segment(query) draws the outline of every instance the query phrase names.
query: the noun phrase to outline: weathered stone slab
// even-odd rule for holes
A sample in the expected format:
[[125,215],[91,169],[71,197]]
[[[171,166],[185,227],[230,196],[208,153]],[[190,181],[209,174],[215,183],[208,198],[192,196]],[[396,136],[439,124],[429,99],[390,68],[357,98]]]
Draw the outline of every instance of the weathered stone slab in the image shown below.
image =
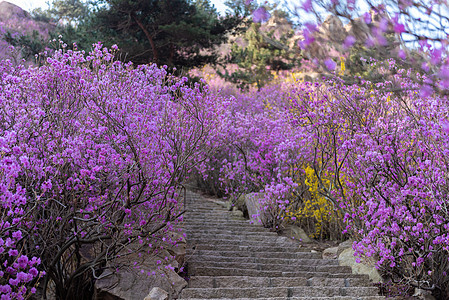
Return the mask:
[[264,224],[268,221],[268,217],[264,212],[260,203],[261,199],[263,199],[263,194],[261,193],[251,193],[246,195],[245,196],[245,204],[248,210],[248,214],[251,221],[252,221],[256,224]]

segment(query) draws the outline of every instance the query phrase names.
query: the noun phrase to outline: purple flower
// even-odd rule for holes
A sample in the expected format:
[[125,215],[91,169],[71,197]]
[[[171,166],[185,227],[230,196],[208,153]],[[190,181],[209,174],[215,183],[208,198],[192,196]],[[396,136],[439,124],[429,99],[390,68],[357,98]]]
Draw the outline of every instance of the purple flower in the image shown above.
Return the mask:
[[32,277],[31,275],[24,272],[19,272],[17,275],[17,279],[22,282],[28,282],[33,279],[33,275]]
[[353,46],[356,41],[356,38],[354,36],[350,35],[346,37],[344,43],[343,42],[343,47],[346,49],[348,49]]
[[22,255],[18,258],[17,262],[20,268],[24,269],[27,266],[28,262],[29,261],[27,256],[23,255]]
[[393,24],[393,28],[395,32],[400,34],[406,31],[405,28],[404,24],[399,23],[399,16],[396,12],[396,14],[392,19]]
[[329,58],[324,61],[324,63],[325,65],[329,71],[334,71],[336,68],[337,64],[331,59]]
[[300,41],[300,47],[303,49],[308,48],[306,47],[315,41],[315,39],[312,32],[311,32],[307,29],[306,28],[303,32],[304,40],[302,41]]
[[449,121],[445,120],[444,119],[441,123],[442,129],[446,134],[449,134]]
[[253,12],[252,17],[253,15],[253,20],[255,23],[259,23],[267,21],[270,17],[270,13],[264,8],[266,7],[260,7]]
[[313,32],[317,31],[317,25],[315,23],[309,22],[307,22],[304,24],[305,28],[311,32]]
[[443,66],[440,70],[438,74],[439,78],[440,76],[441,81],[440,86],[441,84],[442,88],[449,88],[449,67],[447,66]]
[[400,23],[398,23],[394,25],[394,30],[395,32],[400,34],[406,32],[405,27],[405,25]]
[[7,294],[11,293],[12,289],[10,285],[0,285],[0,292],[6,294]]
[[388,28],[388,23],[389,23],[387,19],[386,18],[382,18],[379,23],[378,27],[381,33],[385,32]]
[[433,93],[433,89],[432,87],[428,85],[425,85],[421,88],[420,93],[420,97],[424,98],[428,97]]
[[10,278],[8,283],[13,286],[17,286],[19,283],[20,282],[19,279],[15,278],[17,279]]
[[370,37],[365,41],[365,45],[370,48],[371,46],[372,48],[375,44],[375,42],[373,38],[371,37]]
[[400,49],[398,52],[398,57],[404,60],[406,59],[406,54],[404,50]]
[[33,268],[30,268],[29,273],[34,277],[36,277],[38,275],[38,271],[35,267],[31,267]]
[[305,0],[302,5],[302,9],[303,7],[304,11],[309,12],[311,11],[313,6],[312,5],[312,1],[310,0]]
[[383,34],[380,34],[376,36],[376,39],[378,44],[383,46],[387,46],[388,45],[388,41],[387,40]]
[[371,14],[368,12],[367,12],[363,14],[363,20],[365,24],[370,24],[372,21]]
[[431,56],[430,60],[431,64],[436,65],[440,63],[442,58],[442,49],[435,49],[431,51]]
[[41,186],[41,188],[43,191],[47,191],[51,189],[52,187],[52,185],[51,180],[46,180],[48,181],[43,182]]
[[21,239],[22,237],[22,233],[19,229],[18,231],[16,231],[12,233],[12,237],[16,239],[17,240]]

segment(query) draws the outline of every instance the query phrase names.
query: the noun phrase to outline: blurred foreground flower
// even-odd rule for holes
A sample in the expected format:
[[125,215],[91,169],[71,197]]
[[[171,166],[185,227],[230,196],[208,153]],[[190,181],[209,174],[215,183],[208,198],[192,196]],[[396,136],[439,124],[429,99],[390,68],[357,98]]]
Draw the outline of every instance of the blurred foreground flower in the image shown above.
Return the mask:
[[266,21],[270,18],[270,13],[264,8],[266,7],[261,7],[257,9],[253,12],[253,21],[257,23],[265,22]]

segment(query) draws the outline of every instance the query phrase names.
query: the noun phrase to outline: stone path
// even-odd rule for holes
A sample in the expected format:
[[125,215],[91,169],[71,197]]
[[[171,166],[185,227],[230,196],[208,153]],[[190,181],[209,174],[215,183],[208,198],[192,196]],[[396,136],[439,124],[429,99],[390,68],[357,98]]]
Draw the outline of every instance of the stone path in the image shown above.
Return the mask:
[[299,243],[276,234],[260,226],[252,225],[246,220],[231,213],[221,206],[196,194],[188,192],[186,201],[188,210],[185,216],[184,227],[187,234],[187,267],[190,280],[187,288],[181,292],[179,299],[325,299],[360,299],[369,300],[386,299],[378,295],[378,288],[372,286],[367,276],[361,275],[353,275],[350,268],[339,266],[337,260],[323,260],[320,253],[307,252],[299,248]]

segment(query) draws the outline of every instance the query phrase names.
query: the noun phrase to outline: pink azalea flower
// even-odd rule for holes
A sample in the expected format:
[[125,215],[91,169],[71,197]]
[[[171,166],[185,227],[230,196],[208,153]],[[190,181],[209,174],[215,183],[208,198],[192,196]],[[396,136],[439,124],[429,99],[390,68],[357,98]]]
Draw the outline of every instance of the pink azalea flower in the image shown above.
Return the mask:
[[252,15],[253,17],[253,21],[257,23],[265,22],[266,21],[270,18],[270,13],[264,8],[266,7],[260,7],[254,11]]
[[329,58],[324,61],[324,63],[325,65],[329,71],[334,71],[336,69],[336,65],[338,65],[331,59]]

